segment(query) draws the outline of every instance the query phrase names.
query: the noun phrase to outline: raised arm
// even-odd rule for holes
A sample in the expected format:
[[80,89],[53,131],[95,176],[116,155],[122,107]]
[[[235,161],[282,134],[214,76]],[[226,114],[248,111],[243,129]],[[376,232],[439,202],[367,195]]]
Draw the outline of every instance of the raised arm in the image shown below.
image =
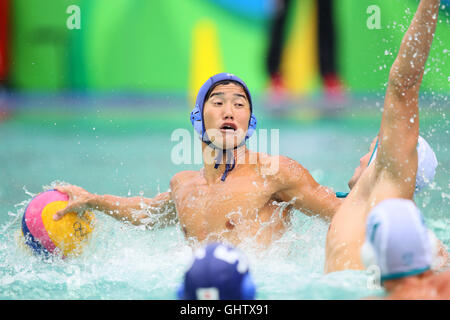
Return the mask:
[[279,183],[280,189],[276,194],[276,197],[283,201],[289,202],[292,201],[295,208],[308,215],[317,215],[329,222],[333,216],[343,202],[343,200],[336,197],[335,192],[328,188],[317,183],[308,171],[301,165],[297,162],[286,157],[279,156],[279,174],[275,176]]
[[399,196],[411,197],[414,189],[409,186],[414,184],[417,168],[417,154],[416,149],[419,133],[419,123],[418,102],[419,90],[424,72],[425,66],[429,53],[435,30],[439,8],[439,0],[421,0],[415,15],[401,43],[398,55],[390,71],[380,131],[379,148],[375,166],[378,173],[386,171],[400,184],[400,190],[405,192]]
[[173,224],[177,218],[175,206],[172,200],[170,191],[159,194],[155,198],[133,197],[126,198],[109,195],[100,195],[92,194],[81,188],[76,186],[58,186],[57,190],[69,196],[69,202],[66,208],[56,213],[54,219],[58,220],[68,212],[74,212],[81,213],[87,210],[97,210],[105,213],[120,221],[127,221],[134,225],[145,225],[151,227],[155,225],[164,226]]

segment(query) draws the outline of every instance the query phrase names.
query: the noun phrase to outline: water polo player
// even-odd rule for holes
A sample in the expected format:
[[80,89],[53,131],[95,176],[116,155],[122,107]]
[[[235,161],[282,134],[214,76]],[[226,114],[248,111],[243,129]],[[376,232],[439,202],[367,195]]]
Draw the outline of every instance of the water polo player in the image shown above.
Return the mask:
[[[439,0],[422,0],[401,44],[398,55],[390,71],[381,124],[377,143],[374,139],[369,153],[360,160],[360,166],[356,171],[349,184],[351,191],[333,218],[327,235],[325,271],[330,272],[348,269],[364,269],[360,256],[360,251],[365,239],[365,227],[367,217],[372,208],[382,201],[391,198],[412,199],[417,187],[417,179],[422,173],[418,169],[419,112],[418,107],[419,90],[424,72],[424,68],[434,35],[439,7]],[[376,158],[369,164],[370,156],[377,147]],[[396,208],[387,206],[385,210],[394,212]]]
[[108,195],[95,195],[75,186],[61,186],[56,188],[70,196],[69,206],[57,214],[55,220],[71,211],[83,211],[88,208],[104,212],[121,221],[128,221],[136,225],[157,223],[162,224],[173,223],[178,220],[187,238],[197,241],[207,241],[222,240],[236,245],[245,239],[252,238],[258,243],[264,246],[281,236],[288,225],[291,208],[295,208],[308,215],[318,215],[329,220],[334,214],[343,200],[337,198],[332,190],[318,184],[304,167],[295,161],[283,156],[269,156],[265,154],[251,152],[246,147],[245,142],[255,130],[256,124],[251,96],[246,84],[239,78],[231,74],[221,73],[208,79],[199,91],[194,109],[191,113],[191,121],[202,141],[204,167],[199,171],[185,171],[175,174],[170,182],[170,190],[151,199],[141,197],[125,198]]
[[381,202],[371,210],[367,221],[365,242],[362,247],[361,254],[361,260],[366,268],[377,266],[381,284],[387,292],[387,299],[450,299],[450,271],[438,273],[433,270],[440,265],[440,259],[441,245],[434,235],[426,226],[422,214],[413,201],[406,199],[388,199]]
[[243,252],[229,245],[217,242],[213,242],[199,248],[194,252],[192,261],[185,273],[182,281],[176,293],[178,299],[183,300],[254,300],[256,296],[256,286],[251,275],[248,262]]

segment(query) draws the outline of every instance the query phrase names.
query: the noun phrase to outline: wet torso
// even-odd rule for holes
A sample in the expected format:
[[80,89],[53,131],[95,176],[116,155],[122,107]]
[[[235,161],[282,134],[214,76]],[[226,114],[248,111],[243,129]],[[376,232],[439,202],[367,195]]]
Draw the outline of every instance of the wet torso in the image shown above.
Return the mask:
[[213,184],[208,184],[201,171],[185,171],[176,175],[171,191],[176,207],[180,224],[188,240],[201,242],[206,241],[223,240],[237,245],[246,239],[254,240],[262,246],[267,246],[274,240],[280,237],[289,224],[288,213],[292,206],[286,203],[282,204],[275,196],[278,186],[270,177],[262,175],[259,171],[258,165],[245,164],[237,166],[227,177],[225,181],[219,180]]

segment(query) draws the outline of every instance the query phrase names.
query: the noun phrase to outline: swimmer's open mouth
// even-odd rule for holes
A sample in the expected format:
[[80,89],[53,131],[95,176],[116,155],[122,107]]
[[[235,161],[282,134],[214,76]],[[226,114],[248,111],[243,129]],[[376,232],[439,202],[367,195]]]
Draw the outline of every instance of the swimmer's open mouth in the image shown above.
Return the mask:
[[237,130],[237,126],[235,124],[231,123],[224,123],[220,128],[221,131],[224,132],[233,132]]

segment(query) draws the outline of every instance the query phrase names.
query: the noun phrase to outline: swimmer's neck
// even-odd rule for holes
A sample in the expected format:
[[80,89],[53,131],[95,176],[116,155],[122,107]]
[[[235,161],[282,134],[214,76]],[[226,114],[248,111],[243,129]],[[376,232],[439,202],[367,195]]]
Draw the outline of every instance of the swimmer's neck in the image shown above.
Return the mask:
[[417,275],[415,275],[393,280],[386,280],[383,285],[385,289],[388,293],[391,293],[404,287],[417,285],[418,283],[432,275],[434,275],[432,271],[429,270]]
[[[202,145],[202,154],[204,167],[201,171],[208,184],[215,183],[220,180],[222,176],[225,171],[225,164],[220,164],[216,170],[215,165],[215,161],[214,161],[216,153],[213,152],[213,149],[203,142]],[[245,160],[248,159],[249,152],[245,144],[235,149],[234,148],[233,152],[235,159],[235,166],[234,171],[240,164],[249,163]],[[205,151],[206,147],[208,149]]]

